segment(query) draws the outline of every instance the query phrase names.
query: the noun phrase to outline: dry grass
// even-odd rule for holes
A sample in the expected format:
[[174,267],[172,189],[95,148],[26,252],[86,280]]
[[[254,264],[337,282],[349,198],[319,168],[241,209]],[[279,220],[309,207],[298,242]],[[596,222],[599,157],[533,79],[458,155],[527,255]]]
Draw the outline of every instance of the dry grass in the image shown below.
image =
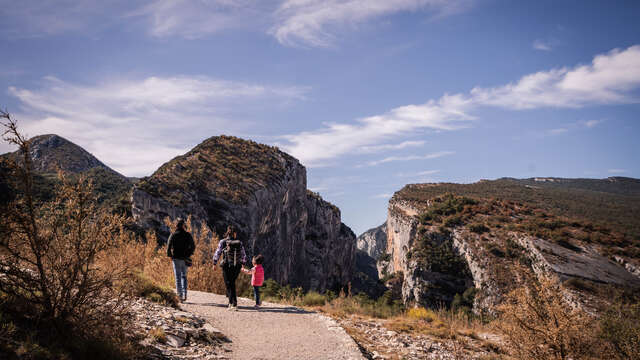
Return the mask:
[[161,327],[156,327],[149,330],[149,335],[156,341],[160,343],[166,343],[167,339],[166,333],[164,331]]
[[[212,258],[219,241],[215,233],[211,232],[207,226],[203,224],[201,228],[195,229],[192,225],[191,218],[186,220],[185,227],[193,236],[196,249],[192,259],[193,265],[188,268],[188,289],[208,292],[225,295],[226,291],[222,274],[222,268],[214,267]],[[171,289],[176,288],[171,260],[166,253],[166,247],[156,247],[157,242],[154,233],[148,232],[146,243],[130,242],[122,251],[121,256],[128,259],[132,259],[134,263],[138,264],[138,270],[146,277],[159,286]],[[251,291],[250,278],[241,275],[237,281],[237,293],[245,296]],[[171,228],[175,228],[176,220],[165,219],[165,223]]]

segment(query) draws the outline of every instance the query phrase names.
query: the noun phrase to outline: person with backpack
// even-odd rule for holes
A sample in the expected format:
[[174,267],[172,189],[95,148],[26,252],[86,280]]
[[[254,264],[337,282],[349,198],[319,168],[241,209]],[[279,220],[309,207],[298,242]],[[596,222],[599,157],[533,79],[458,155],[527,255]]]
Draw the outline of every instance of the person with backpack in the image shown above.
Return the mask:
[[241,241],[237,239],[237,235],[232,226],[229,226],[223,239],[221,239],[213,256],[214,269],[217,264],[219,258],[222,253],[223,257],[222,263],[223,277],[225,283],[227,295],[229,302],[229,310],[233,311],[237,311],[236,280],[241,270],[243,264],[246,263],[246,254]]
[[182,303],[187,300],[187,267],[191,265],[191,257],[195,250],[195,244],[192,235],[184,229],[184,220],[178,219],[176,226],[176,229],[169,237],[167,245],[167,255],[172,259],[175,279],[176,283],[176,291]]

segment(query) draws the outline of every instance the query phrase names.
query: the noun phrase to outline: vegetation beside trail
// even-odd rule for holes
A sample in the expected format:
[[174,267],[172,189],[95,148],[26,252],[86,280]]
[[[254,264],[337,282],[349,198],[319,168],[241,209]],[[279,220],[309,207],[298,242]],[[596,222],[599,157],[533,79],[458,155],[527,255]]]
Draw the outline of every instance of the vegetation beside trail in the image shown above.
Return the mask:
[[142,357],[146,353],[132,333],[127,301],[135,294],[132,278],[136,264],[119,255],[122,248],[135,239],[125,228],[125,220],[123,216],[99,210],[92,182],[85,176],[70,178],[60,174],[50,201],[44,202],[36,197],[36,187],[28,141],[18,132],[16,124],[7,113],[1,113],[4,123],[4,139],[20,148],[23,157],[19,161],[3,159],[3,183],[8,189],[18,189],[0,204],[0,333],[0,352],[4,358],[38,359],[81,358],[105,359]]

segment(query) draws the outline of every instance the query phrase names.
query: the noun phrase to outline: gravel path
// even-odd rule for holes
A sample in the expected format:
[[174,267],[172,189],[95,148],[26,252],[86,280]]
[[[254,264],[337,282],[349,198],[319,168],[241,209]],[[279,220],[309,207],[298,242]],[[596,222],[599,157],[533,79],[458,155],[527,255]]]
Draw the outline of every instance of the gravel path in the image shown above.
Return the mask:
[[228,311],[226,296],[189,290],[189,300],[181,306],[184,310],[192,312],[204,317],[232,340],[230,357],[236,359],[364,359],[353,339],[334,320],[319,314],[289,306],[264,302],[259,311],[253,308],[254,301],[246,298],[238,298],[238,311]]

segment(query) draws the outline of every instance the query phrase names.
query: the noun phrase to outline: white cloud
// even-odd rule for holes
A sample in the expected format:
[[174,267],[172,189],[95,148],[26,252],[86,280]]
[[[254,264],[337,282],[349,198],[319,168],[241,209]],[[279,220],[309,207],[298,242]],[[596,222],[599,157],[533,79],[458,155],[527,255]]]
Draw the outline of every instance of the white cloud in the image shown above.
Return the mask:
[[595,56],[591,64],[579,66],[572,68],[563,68],[539,72],[522,77],[518,82],[492,88],[475,88],[471,90],[470,101],[478,105],[498,106],[516,110],[546,107],[582,107],[587,105],[604,104],[637,103],[640,99],[630,93],[632,89],[637,89],[640,85],[640,46],[636,45],[623,50],[615,49],[608,53]]
[[381,198],[385,198],[384,199],[392,197],[394,195],[391,193],[380,193],[382,194],[378,194],[371,197],[375,199]]
[[226,130],[239,128],[242,119],[227,120],[241,104],[244,111],[252,107],[269,106],[275,102],[284,102],[303,98],[306,89],[295,87],[276,87],[220,80],[207,77],[176,76],[172,77],[151,77],[139,80],[117,80],[91,85],[72,84],[53,77],[46,77],[40,89],[33,90],[11,87],[8,92],[20,101],[24,111],[14,116],[21,121],[22,130],[31,136],[47,133],[56,133],[84,147],[114,169],[130,176],[148,175],[160,165],[191,147],[198,141]]
[[391,156],[375,161],[371,161],[366,164],[369,166],[375,166],[386,163],[391,162],[401,161],[424,160],[433,159],[455,154],[455,152],[449,151],[442,151],[438,152],[424,155],[395,156]]
[[587,120],[589,121],[585,121],[584,124],[587,128],[592,128],[598,125],[599,124],[604,122],[604,120]]
[[550,51],[552,50],[552,46],[550,42],[546,42],[542,40],[538,39],[533,42],[532,47],[537,50],[546,51]]
[[329,46],[335,34],[327,28],[343,31],[373,19],[401,12],[424,11],[435,17],[443,16],[464,10],[477,0],[243,0],[114,0],[92,1],[60,0],[0,0],[0,32],[15,37],[50,35],[68,32],[99,33],[114,28],[143,26],[146,32],[151,36],[160,38],[174,36],[190,39],[202,38],[225,30],[243,28],[261,32],[268,31],[282,44],[294,45]]
[[63,0],[0,0],[0,32],[13,37],[25,37],[51,35],[74,31],[92,31],[109,27],[118,21],[118,12],[121,8],[135,4],[137,0],[113,0],[91,1]]
[[[576,108],[593,105],[636,103],[640,102],[640,98],[633,92],[640,87],[640,46],[636,45],[623,50],[617,49],[595,56],[591,64],[539,72],[524,76],[515,83],[489,88],[474,88],[467,94],[443,95],[439,100],[430,100],[423,104],[398,107],[384,114],[372,116],[358,120],[353,123],[329,123],[322,129],[283,136],[287,143],[278,145],[299,159],[308,166],[313,166],[344,155],[356,153],[358,149],[375,146],[390,139],[396,139],[422,129],[450,131],[468,127],[474,118],[472,111],[480,107],[498,107],[514,110],[523,110],[549,107]],[[555,133],[562,133],[567,129],[555,129]]]
[[347,27],[352,27],[369,20],[401,12],[428,11],[437,17],[461,11],[475,1],[469,0],[334,0],[286,0],[280,6],[276,13],[278,21],[271,29],[271,33],[282,44],[295,46],[304,45],[323,47],[330,46],[334,40],[336,30],[341,30]]
[[178,36],[190,39],[203,37],[223,30],[248,26],[255,26],[265,21],[269,12],[275,8],[273,1],[255,0],[155,0],[129,12],[128,17],[140,17],[146,22],[150,34],[155,37]]
[[625,169],[608,169],[607,172],[611,174],[619,174],[626,173],[629,171]]
[[357,150],[362,153],[375,153],[384,151],[405,149],[411,147],[419,147],[424,145],[426,141],[406,141],[396,144],[388,144],[367,146],[363,146]]

